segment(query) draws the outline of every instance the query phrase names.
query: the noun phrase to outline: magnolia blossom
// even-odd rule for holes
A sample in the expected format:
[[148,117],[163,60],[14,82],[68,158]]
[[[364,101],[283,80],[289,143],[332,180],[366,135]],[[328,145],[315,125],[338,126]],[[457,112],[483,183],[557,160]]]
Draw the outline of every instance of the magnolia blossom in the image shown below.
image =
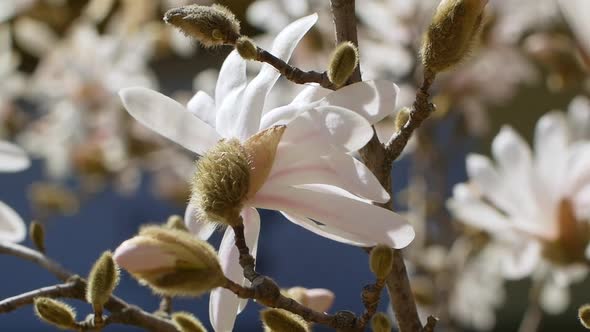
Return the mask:
[[[246,76],[246,62],[234,51],[226,59],[221,69],[214,98],[200,91],[190,100],[186,108],[173,100],[152,90],[141,88],[124,89],[120,94],[128,112],[140,122],[197,154],[204,155],[222,139],[238,139],[245,148],[255,152],[251,155],[255,166],[250,175],[257,188],[250,188],[241,213],[245,229],[245,236],[252,255],[256,256],[257,244],[260,225],[256,207],[281,211],[291,221],[322,236],[345,243],[367,246],[382,243],[397,248],[405,247],[414,238],[414,230],[401,217],[388,210],[368,204],[368,200],[385,203],[389,200],[389,195],[366,167],[349,154],[363,147],[374,134],[370,125],[388,115],[395,105],[396,86],[389,82],[361,82],[328,94],[314,86],[307,87],[288,105],[263,112],[267,94],[279,77],[279,72],[266,64],[254,79],[248,82]],[[216,331],[231,331],[236,316],[246,304],[226,289],[216,289],[211,293],[210,308],[210,320]],[[287,61],[298,42],[317,20],[316,14],[294,21],[278,35],[272,46],[272,53]],[[225,232],[219,251],[219,257],[226,276],[246,285],[238,260],[239,254],[234,244],[234,232],[230,228]],[[209,238],[215,227],[204,221],[197,205],[190,204],[186,214],[187,227],[203,239]]]
[[[553,296],[544,296],[546,309],[556,312],[564,306],[555,305],[556,293],[564,294],[568,284],[584,277],[586,273],[586,259],[590,257],[588,229],[590,194],[590,143],[588,139],[590,120],[590,108],[584,99],[577,99],[572,104],[568,113],[552,112],[545,115],[537,122],[533,151],[512,128],[505,125],[493,141],[492,151],[496,164],[483,155],[472,154],[467,157],[467,172],[471,182],[459,184],[454,188],[454,196],[447,204],[456,217],[469,225],[489,232],[499,245],[498,253],[502,256],[501,268],[505,277],[519,278],[531,275],[535,271],[548,275],[544,291],[552,292]],[[567,299],[558,302],[567,304]]]
[[[10,207],[4,203],[0,201],[0,241],[20,242],[26,237],[26,229],[25,224],[21,217]],[[16,172],[21,171],[29,167],[30,163],[29,159],[23,150],[17,146],[5,141],[0,141],[0,172]]]

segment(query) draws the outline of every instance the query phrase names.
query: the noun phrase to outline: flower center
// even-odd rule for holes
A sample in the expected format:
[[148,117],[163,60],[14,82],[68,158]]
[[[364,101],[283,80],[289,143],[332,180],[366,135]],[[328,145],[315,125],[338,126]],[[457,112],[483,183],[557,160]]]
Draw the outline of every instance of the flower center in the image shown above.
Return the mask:
[[580,263],[585,261],[585,250],[590,240],[590,229],[587,223],[576,218],[572,204],[569,200],[565,199],[560,202],[557,215],[558,221],[558,235],[557,239],[546,243],[543,252],[544,256],[550,261],[557,264],[563,264]]

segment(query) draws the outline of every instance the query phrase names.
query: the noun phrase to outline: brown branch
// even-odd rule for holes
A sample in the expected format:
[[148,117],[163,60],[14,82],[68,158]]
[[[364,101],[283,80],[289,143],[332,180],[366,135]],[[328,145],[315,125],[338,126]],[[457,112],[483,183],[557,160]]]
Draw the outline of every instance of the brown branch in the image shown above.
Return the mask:
[[240,254],[239,261],[244,271],[244,276],[253,283],[251,287],[244,287],[228,279],[226,281],[223,287],[231,291],[239,297],[244,298],[254,299],[260,304],[268,307],[283,309],[298,315],[307,321],[325,325],[337,329],[352,329],[356,328],[357,320],[354,314],[352,319],[343,319],[351,316],[346,312],[340,312],[334,315],[331,315],[315,311],[303,305],[296,301],[281,294],[280,289],[274,280],[255,271],[255,260],[250,254],[245,240],[243,223],[237,223],[236,226],[232,226],[235,237],[235,245]]
[[426,324],[422,330],[422,332],[434,332],[435,327],[438,321],[438,319],[432,316],[430,316],[427,318],[427,322]]
[[[391,193],[391,171],[392,163],[399,155],[405,146],[414,129],[418,127],[426,117],[430,114],[431,108],[428,102],[428,90],[435,76],[427,75],[422,88],[417,94],[417,100],[415,104],[415,109],[412,113],[408,122],[392,142],[387,148],[381,144],[375,134],[364,148],[359,151],[364,163],[374,174],[385,189]],[[393,262],[392,271],[386,280],[387,289],[393,305],[395,315],[401,332],[418,332],[422,330],[414,298],[410,286],[408,275],[401,250],[393,250]],[[336,33],[336,44],[347,41],[351,41],[358,46],[356,26],[355,5],[355,0],[331,0],[331,7]],[[351,77],[349,83],[362,81],[360,70],[359,67]],[[392,210],[391,204],[381,204],[380,206]],[[428,112],[423,111],[423,107],[425,103],[429,105]]]
[[27,292],[16,296],[5,299],[0,302],[0,313],[8,313],[18,309],[21,307],[32,304],[35,298],[41,297],[60,298],[77,298],[84,297],[84,285],[79,278],[72,278],[71,281],[61,284],[45,287]]
[[385,285],[385,280],[381,279],[378,279],[375,284],[369,285],[364,288],[361,296],[365,307],[365,311],[363,313],[360,317],[357,323],[358,330],[364,331],[365,327],[370,323],[371,319],[375,314],[380,301],[380,295]]
[[[79,299],[85,302],[85,291],[87,283],[83,278],[78,277],[47,257],[36,251],[18,244],[4,242],[0,242],[0,254],[7,254],[31,261],[43,267],[53,274],[62,281],[66,281],[68,283],[75,282],[76,290],[63,291],[60,297]],[[144,311],[140,308],[127,303],[123,300],[113,295],[109,298],[109,301],[103,306],[113,314],[117,314],[118,318],[118,323],[140,327],[150,331],[167,332],[177,332],[176,327],[169,321]],[[11,311],[23,305],[32,303],[33,298],[26,297],[37,291],[33,291],[17,296],[11,298],[12,302],[8,299],[1,302],[6,308],[10,308],[14,306],[13,302],[23,304],[11,310],[7,311],[0,311],[2,313]],[[46,294],[52,294],[51,290],[45,289]],[[30,299],[31,302],[25,303],[23,301]],[[60,292],[56,290],[54,292]]]
[[257,46],[257,55],[256,60],[262,62],[269,64],[279,71],[284,77],[293,82],[298,84],[317,83],[321,86],[327,89],[335,90],[336,88],[329,79],[325,71],[321,73],[314,71],[304,71],[294,66],[290,65],[281,59],[276,57],[271,53]]
[[517,332],[534,332],[538,331],[541,322],[543,317],[543,312],[540,305],[540,298],[542,290],[543,284],[545,282],[545,278],[540,278],[532,281],[533,283],[529,291],[529,304],[524,314]]

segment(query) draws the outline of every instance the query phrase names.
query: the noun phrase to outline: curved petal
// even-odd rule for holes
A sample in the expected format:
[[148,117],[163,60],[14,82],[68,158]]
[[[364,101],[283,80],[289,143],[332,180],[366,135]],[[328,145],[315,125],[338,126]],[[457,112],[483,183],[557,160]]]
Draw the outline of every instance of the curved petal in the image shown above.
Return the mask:
[[291,104],[305,104],[321,100],[323,98],[332,93],[332,90],[326,89],[316,84],[309,84],[296,95]]
[[319,192],[305,189],[279,186],[264,186],[252,200],[251,204],[257,207],[281,211],[288,213],[307,217],[330,227],[354,234],[374,244],[384,244],[396,248],[402,248],[408,245],[413,239],[415,235],[413,228],[400,216],[388,210],[353,199],[338,195]]
[[11,207],[0,201],[0,241],[16,242],[20,242],[24,240],[26,236],[26,227],[24,222],[22,219]]
[[543,189],[546,195],[551,195],[554,203],[562,194],[563,176],[566,170],[567,155],[569,140],[569,132],[564,114],[560,112],[551,112],[541,117],[538,121],[535,130],[535,155],[536,169],[544,185]]
[[510,231],[510,224],[507,218],[496,210],[476,197],[472,196],[465,184],[457,184],[453,191],[453,198],[449,199],[447,203],[447,207],[456,218],[463,222],[479,229],[495,233]]
[[170,98],[155,91],[146,88],[137,87],[122,89],[119,93],[124,105],[127,110],[134,118],[145,126],[165,137],[200,155],[204,154],[208,149],[215,145],[220,138],[216,131],[204,122],[187,111],[182,105]]
[[319,224],[310,219],[303,216],[282,212],[281,212],[288,220],[301,227],[325,238],[338,242],[350,245],[362,247],[369,247],[375,244],[373,241],[368,241],[366,239],[353,234]]
[[206,93],[202,91],[198,91],[189,101],[187,104],[187,108],[189,112],[190,112],[206,123],[214,129],[216,125],[215,121],[216,121],[215,103],[212,97]]
[[[242,102],[243,107],[239,113],[234,132],[235,136],[243,140],[254,134],[259,130],[261,117],[267,94],[278,79],[280,74],[275,68],[264,63],[259,73],[248,85],[245,90]],[[271,53],[284,61],[288,61],[295,47],[307,32],[314,25],[317,20],[317,14],[313,14],[297,20],[290,24],[278,34],[273,43]]]
[[219,134],[226,138],[234,137],[234,128],[236,119],[241,111],[241,99],[245,90],[247,85],[246,66],[246,61],[234,49],[225,60],[221,68],[215,91],[215,103],[217,108],[216,123],[215,127]]
[[570,103],[568,107],[568,122],[571,134],[573,140],[581,140],[590,138],[590,99],[584,96],[576,96]]
[[17,172],[26,169],[30,166],[30,160],[25,151],[18,146],[14,144],[10,143],[6,141],[0,141],[0,172]]
[[393,114],[395,109],[397,96],[399,92],[399,88],[394,82],[380,80],[378,81],[364,81],[349,85],[335,91],[326,96],[322,102],[326,105],[338,106],[353,110],[364,117],[370,124],[374,124],[388,116]]
[[531,274],[537,266],[539,262],[541,253],[541,246],[538,241],[533,240],[519,239],[521,241],[508,244],[512,246],[504,257],[502,262],[502,266],[505,277],[512,279],[521,279]]
[[[218,288],[211,291],[209,309],[210,321],[215,331],[220,332],[225,332],[232,331],[236,316],[244,308],[247,301],[242,301],[233,293],[223,288]],[[239,253],[234,244],[235,240],[234,234],[232,229],[228,228],[225,233],[219,248],[218,256],[224,273],[229,279],[242,285],[250,285],[243,275],[243,271],[239,263]],[[260,220],[258,212],[254,209],[248,208],[242,211],[242,216],[244,224],[246,242],[253,257],[256,257],[258,238],[260,227]]]
[[492,164],[491,160],[485,156],[477,154],[469,154],[466,159],[466,163],[467,173],[470,179],[477,187],[480,192],[495,205],[502,210],[508,213],[517,213],[519,206],[514,204],[513,193],[509,191],[507,191],[503,179]]
[[278,168],[274,167],[267,179],[267,183],[272,184],[278,183],[285,185],[316,184],[323,184],[336,186],[367,199],[381,203],[386,203],[390,198],[389,194],[385,191],[377,179],[365,165],[348,154],[338,152],[334,152],[329,155],[317,158],[306,158],[297,163]]
[[217,228],[214,223],[205,221],[200,219],[198,206],[197,207],[191,203],[189,203],[185,211],[184,220],[186,226],[190,233],[203,240],[208,240]]

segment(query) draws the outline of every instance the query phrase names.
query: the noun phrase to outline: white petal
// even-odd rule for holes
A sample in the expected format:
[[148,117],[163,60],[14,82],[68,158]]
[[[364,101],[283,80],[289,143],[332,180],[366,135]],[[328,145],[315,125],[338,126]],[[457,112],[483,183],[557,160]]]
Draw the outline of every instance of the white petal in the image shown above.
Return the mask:
[[365,165],[348,154],[338,152],[334,152],[329,155],[317,158],[307,158],[293,164],[287,165],[281,168],[273,168],[267,180],[269,184],[279,183],[285,185],[316,184],[324,184],[336,186],[346,190],[354,194],[376,202],[383,203],[387,202],[390,198],[389,194],[385,191],[377,179]]
[[374,244],[382,243],[395,248],[402,248],[408,245],[413,239],[415,235],[413,228],[400,216],[386,209],[345,197],[333,194],[327,194],[305,189],[277,186],[265,186],[257,194],[251,203],[253,206],[281,211],[310,218],[335,229],[354,234]]
[[516,213],[519,208],[514,202],[512,193],[506,189],[503,178],[499,174],[488,158],[482,155],[476,154],[469,154],[466,159],[467,173],[471,181],[473,181],[477,187],[478,190],[488,199],[499,208],[508,213]]
[[214,129],[193,115],[179,103],[168,97],[155,91],[144,88],[137,87],[123,89],[119,93],[126,109],[133,117],[145,126],[157,132],[161,135],[200,155],[204,154],[207,150],[216,144],[220,137]]
[[587,15],[590,11],[590,3],[586,0],[557,0],[562,12],[565,17],[567,22],[570,26],[576,35],[576,36],[586,51],[590,51],[590,23],[588,20]]
[[494,233],[510,231],[510,224],[507,218],[498,212],[498,211],[487,204],[476,198],[466,197],[458,194],[457,192],[461,192],[461,187],[456,185],[454,197],[447,202],[447,207],[458,220],[477,228]]
[[187,104],[187,108],[189,112],[190,112],[206,123],[213,128],[215,128],[216,124],[215,102],[211,96],[206,93],[202,91],[198,91],[190,100]]
[[[238,116],[235,131],[236,137],[242,139],[246,139],[257,132],[260,127],[261,118],[267,94],[278,79],[280,74],[275,68],[265,63],[259,73],[248,85],[244,93],[242,104],[242,108]],[[288,61],[295,47],[307,32],[317,21],[317,14],[313,14],[297,20],[289,25],[278,34],[273,43],[271,53],[284,61]]]
[[323,98],[332,93],[332,90],[326,89],[316,84],[310,84],[300,91],[296,97],[292,100],[291,104],[305,104],[313,102],[318,101]]
[[566,310],[570,302],[569,287],[565,286],[561,286],[549,280],[543,285],[540,296],[540,303],[543,310],[550,314],[555,315],[562,313]]
[[189,203],[185,211],[184,219],[185,225],[190,232],[190,233],[203,240],[208,240],[216,229],[216,225],[214,223],[205,221],[200,219],[199,213],[199,209],[193,204]]
[[26,235],[26,227],[24,222],[20,216],[10,207],[4,203],[0,201],[0,241],[16,242],[20,242],[24,240]]
[[388,116],[393,114],[396,106],[396,100],[399,89],[395,83],[388,81],[364,81],[346,86],[331,93],[324,98],[323,102],[327,105],[331,105],[343,107],[354,111],[360,114],[372,124],[374,124]]
[[0,172],[16,172],[24,170],[30,166],[30,160],[24,150],[23,150],[18,146],[13,144],[6,141],[0,141]]
[[236,51],[232,51],[225,60],[221,68],[215,91],[215,103],[217,108],[216,121],[216,128],[220,135],[226,138],[234,137],[234,129],[238,115],[241,111],[242,102],[241,100],[247,83],[246,70],[246,62]]
[[520,279],[530,275],[540,262],[541,247],[538,241],[522,239],[520,242],[514,242],[510,244],[512,247],[508,249],[507,255],[505,255],[502,264],[503,271],[506,278],[513,279]]
[[545,185],[543,189],[547,195],[552,195],[555,202],[562,193],[561,188],[567,160],[567,155],[569,140],[569,135],[566,120],[563,113],[559,112],[550,112],[539,119],[536,126],[535,133],[535,156],[536,168],[542,182]]
[[[209,309],[210,321],[215,331],[220,332],[225,332],[232,331],[236,316],[245,306],[246,301],[242,301],[233,293],[223,288],[217,288],[212,291],[210,297],[210,305]],[[239,253],[235,245],[235,237],[232,229],[228,228],[225,233],[220,246],[218,254],[221,265],[225,275],[231,280],[245,286],[250,285],[243,275],[243,271],[239,263]],[[260,221],[258,212],[255,209],[247,208],[242,213],[244,224],[246,242],[253,257],[256,257],[258,237],[260,228]]]
[[375,244],[373,241],[368,241],[364,238],[360,237],[355,234],[348,233],[334,228],[319,224],[305,217],[283,212],[282,213],[287,219],[295,224],[304,228],[305,229],[323,237],[331,240],[350,245],[362,247],[369,247]]
[[569,195],[575,194],[582,188],[590,183],[590,143],[586,141],[581,142],[570,145],[567,160],[567,175],[563,185],[564,193],[571,194]]
[[576,96],[570,103],[568,107],[568,122],[571,132],[572,139],[575,140],[590,139],[590,99],[584,96]]

